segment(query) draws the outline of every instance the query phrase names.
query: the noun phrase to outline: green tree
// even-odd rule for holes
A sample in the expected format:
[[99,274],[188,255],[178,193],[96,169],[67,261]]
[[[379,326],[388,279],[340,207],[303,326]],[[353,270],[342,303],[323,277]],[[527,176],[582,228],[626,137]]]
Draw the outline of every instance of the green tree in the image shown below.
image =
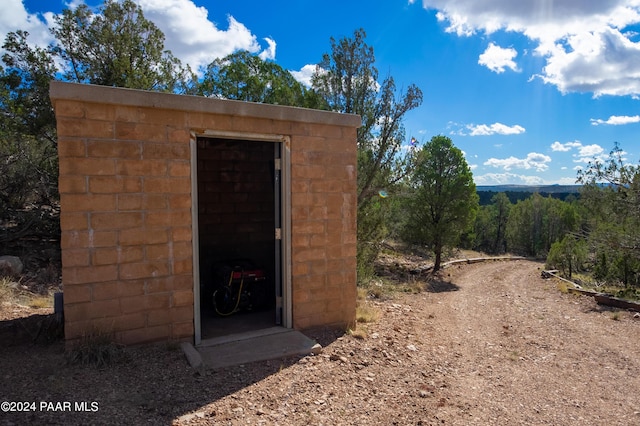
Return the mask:
[[508,250],[519,254],[531,256],[547,256],[552,244],[560,240],[569,232],[576,231],[580,224],[580,218],[575,205],[550,197],[543,197],[535,192],[531,197],[519,201],[511,208],[507,225],[506,234]]
[[191,92],[195,77],[189,68],[181,65],[180,61],[164,48],[164,34],[150,21],[145,18],[141,7],[131,0],[118,1],[108,0],[100,7],[100,13],[94,14],[88,6],[83,3],[74,9],[65,9],[62,14],[55,17],[55,24],[51,32],[57,38],[52,50],[64,63],[63,77],[66,81],[167,92]]
[[585,241],[571,234],[567,234],[559,241],[554,242],[551,246],[546,260],[547,268],[552,268],[559,269],[565,277],[572,278],[573,272],[580,271],[587,257],[587,245]]
[[[54,205],[57,198],[57,159],[55,117],[49,98],[49,81],[59,78],[70,81],[159,91],[180,92],[191,92],[196,77],[164,48],[164,35],[154,24],[144,18],[141,8],[130,0],[119,1],[109,0],[101,6],[100,13],[94,14],[85,4],[55,17],[56,24],[52,31],[57,40],[47,49],[29,46],[27,31],[18,31],[8,34],[3,45],[5,52],[0,70],[0,222],[11,225],[3,228],[5,235],[0,238],[5,240],[22,235],[36,222],[34,215],[41,215],[34,206],[43,205]],[[55,233],[55,226],[47,227]],[[58,70],[56,64],[60,64],[62,70]]]
[[492,253],[502,253],[506,252],[507,245],[506,240],[506,229],[508,221],[510,209],[511,209],[512,205],[508,197],[503,193],[499,193],[492,197],[493,216],[496,229],[494,238],[492,242]]
[[519,254],[535,256],[543,249],[542,224],[543,197],[536,193],[524,200],[520,200],[512,207],[507,227],[508,250]]
[[626,285],[637,285],[640,280],[640,166],[634,166],[626,163],[625,154],[618,144],[615,144],[606,161],[591,161],[587,168],[578,173],[578,182],[582,184],[581,201],[587,210],[589,221],[588,225],[589,239],[596,255],[596,268],[599,274],[610,279],[620,280]]
[[477,212],[474,225],[474,229],[475,239],[473,245],[473,249],[489,253],[491,252],[492,243],[495,233],[495,224],[492,217],[490,204],[484,206],[480,206]]
[[379,244],[387,233],[387,200],[378,195],[381,190],[393,197],[395,187],[412,167],[415,151],[403,152],[401,148],[405,137],[403,122],[406,113],[419,106],[422,101],[422,93],[416,85],[410,85],[405,92],[397,96],[394,79],[390,76],[379,84],[373,48],[365,42],[366,34],[363,28],[355,31],[352,38],[331,39],[331,52],[324,54],[312,79],[312,87],[326,102],[330,110],[345,113],[360,114],[363,124],[358,130],[357,138],[358,154],[358,275],[360,282],[372,273],[374,261],[379,251]]
[[491,204],[479,207],[474,227],[475,239],[473,246],[476,249],[494,254],[502,253],[506,252],[507,245],[506,234],[506,229],[510,210],[512,205],[509,199],[505,193],[500,192],[491,197]]
[[198,86],[198,94],[205,96],[264,103],[304,107],[318,109],[326,109],[326,105],[321,97],[297,81],[290,72],[273,62],[263,60],[259,57],[246,51],[240,51],[215,60],[207,66],[202,80]]
[[550,248],[553,243],[562,240],[567,234],[578,230],[580,223],[580,216],[575,205],[569,202],[550,197],[545,198],[546,208],[544,221],[546,241],[545,245],[545,249]]
[[8,34],[2,47],[5,51],[2,60],[4,67],[0,68],[1,73],[0,80],[0,105],[2,112],[0,129],[4,135],[27,134],[39,139],[47,139],[52,145],[56,143],[55,126],[55,118],[49,97],[49,82],[54,79],[57,71],[52,54],[46,49],[35,47],[30,47],[27,41],[29,32],[23,31],[16,31]]
[[[3,45],[5,51],[0,68],[0,225],[11,223],[11,227],[2,227],[4,231],[0,241],[6,241],[31,232],[44,213],[35,208],[24,209],[29,205],[53,205],[57,197],[57,160],[55,122],[53,110],[49,98],[49,81],[53,79],[56,71],[53,58],[47,49],[31,47],[27,43],[28,33],[23,30],[8,34]],[[56,227],[50,224],[40,224],[47,226]]]
[[416,167],[410,175],[410,181],[416,191],[409,201],[409,228],[406,234],[415,242],[428,245],[435,255],[434,272],[440,269],[442,254],[445,247],[455,247],[461,237],[473,224],[478,206],[478,197],[472,174],[461,150],[455,147],[451,139],[442,135],[433,137],[417,155]]

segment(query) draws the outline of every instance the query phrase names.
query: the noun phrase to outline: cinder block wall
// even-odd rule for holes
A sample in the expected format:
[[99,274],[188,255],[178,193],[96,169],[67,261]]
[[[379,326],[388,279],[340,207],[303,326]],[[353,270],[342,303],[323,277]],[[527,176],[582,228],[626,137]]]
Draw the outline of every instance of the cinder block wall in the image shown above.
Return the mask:
[[238,141],[201,138],[198,141],[198,196],[200,245],[202,249],[200,264],[200,275],[202,280],[211,271],[212,262],[234,258],[247,258],[255,261],[256,265],[269,271],[270,276],[274,276],[274,195],[273,172],[274,142]]
[[350,325],[355,321],[356,291],[356,129],[311,124],[304,126],[293,126],[297,131],[292,139],[291,170],[291,234],[294,326],[301,329],[324,324]]
[[194,332],[191,168],[190,137],[210,130],[243,133],[285,135],[290,137],[291,167],[291,253],[293,327],[299,329],[322,325],[348,325],[355,321],[356,287],[356,132],[360,117],[318,111],[104,87],[52,82],[50,91],[56,114],[60,171],[62,274],[64,288],[65,334],[67,339],[75,339],[90,331],[112,331],[120,342],[128,344],[170,339],[183,340],[193,338]]

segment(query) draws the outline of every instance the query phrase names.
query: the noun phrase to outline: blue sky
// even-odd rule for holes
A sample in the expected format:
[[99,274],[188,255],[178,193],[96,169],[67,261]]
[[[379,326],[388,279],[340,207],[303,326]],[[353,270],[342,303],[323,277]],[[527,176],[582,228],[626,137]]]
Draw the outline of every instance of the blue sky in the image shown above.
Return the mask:
[[[301,82],[309,78],[309,72],[330,47],[330,37],[350,36],[360,27],[365,29],[368,43],[374,48],[380,77],[392,74],[399,89],[415,83],[425,93],[423,105],[406,116],[407,141],[413,136],[423,143],[438,134],[447,135],[464,152],[478,185],[511,184],[574,184],[577,170],[595,157],[604,158],[618,141],[630,163],[639,163],[640,98],[640,0],[398,0],[370,1],[352,0],[312,2],[308,0],[241,1],[235,0],[135,0],[166,35],[165,47],[194,69],[239,49],[247,49],[290,70]],[[47,30],[53,14],[79,3],[56,0],[4,0],[4,11],[0,18],[0,36],[17,29],[29,30],[31,43],[45,45],[52,40]],[[88,6],[97,6],[102,2],[87,0]]]

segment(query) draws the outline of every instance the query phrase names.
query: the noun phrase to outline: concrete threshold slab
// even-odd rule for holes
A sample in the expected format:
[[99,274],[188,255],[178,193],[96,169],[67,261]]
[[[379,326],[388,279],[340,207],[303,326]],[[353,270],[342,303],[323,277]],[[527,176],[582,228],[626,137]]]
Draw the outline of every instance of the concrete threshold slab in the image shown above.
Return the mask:
[[195,348],[189,344],[183,345],[183,350],[193,368],[203,367],[217,369],[254,362],[282,358],[292,356],[298,356],[321,352],[322,347],[314,341],[298,331],[279,327],[265,329],[205,340]]

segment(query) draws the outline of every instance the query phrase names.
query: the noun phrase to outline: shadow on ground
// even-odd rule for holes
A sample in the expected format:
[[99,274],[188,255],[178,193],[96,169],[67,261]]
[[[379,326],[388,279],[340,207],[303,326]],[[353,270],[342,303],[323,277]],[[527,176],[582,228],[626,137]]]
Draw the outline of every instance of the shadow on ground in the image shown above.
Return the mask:
[[63,326],[56,318],[55,314],[42,315],[42,314],[29,315],[30,316],[7,320],[0,321],[0,348],[4,348],[14,346],[34,344],[44,344],[63,340]]
[[425,286],[425,291],[432,293],[440,293],[456,291],[460,290],[459,286],[448,281],[440,277],[433,277]]
[[[141,422],[153,424],[171,424],[174,420],[194,411],[214,422],[220,420],[214,408],[202,408],[250,386],[297,363],[301,357],[292,357],[236,366],[218,370],[195,370],[190,367],[179,345],[175,343],[164,343],[124,348],[111,365],[100,369],[90,365],[72,365],[67,362],[64,341],[58,340],[49,344],[36,344],[24,339],[21,344],[3,347],[0,351],[0,400],[16,401],[87,402],[97,402],[98,411],[43,411],[7,413],[2,420],[10,424],[136,424]],[[325,346],[330,344],[342,335],[343,331],[328,329],[305,330],[306,335]]]

